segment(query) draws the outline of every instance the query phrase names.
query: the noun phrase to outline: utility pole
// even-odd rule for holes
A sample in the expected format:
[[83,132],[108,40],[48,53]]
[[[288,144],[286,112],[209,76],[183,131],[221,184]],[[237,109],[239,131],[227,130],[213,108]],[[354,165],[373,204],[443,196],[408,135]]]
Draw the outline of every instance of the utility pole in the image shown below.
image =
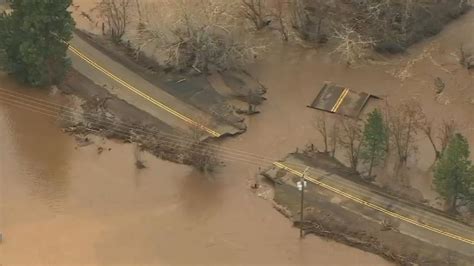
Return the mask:
[[300,200],[301,198],[300,207],[300,239],[304,238],[303,233],[303,228],[304,210],[304,190],[307,184],[305,178],[306,172],[308,171],[309,167],[306,167],[301,176],[301,181],[299,182],[297,182],[297,186],[300,191],[301,191],[301,195]]

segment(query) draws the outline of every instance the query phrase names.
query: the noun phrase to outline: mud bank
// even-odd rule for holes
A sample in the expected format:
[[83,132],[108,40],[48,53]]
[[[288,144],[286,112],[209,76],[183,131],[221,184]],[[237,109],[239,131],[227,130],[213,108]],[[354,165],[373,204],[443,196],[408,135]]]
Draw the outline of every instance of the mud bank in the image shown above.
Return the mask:
[[[274,196],[275,208],[290,219],[296,227],[302,227],[305,234],[314,234],[320,236],[379,255],[400,265],[426,264],[435,265],[445,265],[449,264],[464,265],[470,265],[473,259],[470,245],[457,246],[459,243],[454,243],[440,236],[418,233],[422,228],[411,228],[398,219],[378,212],[351,201],[340,195],[324,189],[308,181],[308,187],[305,193],[304,214],[304,220],[300,222],[300,193],[296,188],[296,182],[300,180],[300,177],[292,175],[281,169],[272,168],[262,174],[274,183],[275,192]],[[306,165],[326,170],[329,174],[322,174],[316,178],[327,184],[332,185],[331,175],[343,176],[355,183],[366,185],[371,191],[388,199],[388,209],[400,210],[404,209],[394,202],[402,201],[405,206],[410,206],[421,211],[418,221],[422,221],[427,216],[423,211],[443,216],[441,212],[423,206],[393,197],[373,185],[362,184],[362,179],[357,177],[356,173],[325,155],[319,154],[317,160],[302,154],[293,154],[290,156],[306,161]],[[361,192],[369,203],[375,200],[371,195]],[[352,193],[347,187],[340,187],[341,191]],[[297,161],[285,160],[284,164],[291,164]],[[385,206],[376,200],[376,205]],[[439,242],[429,242],[435,238]]]
[[[226,171],[218,171],[211,176],[204,175],[190,167],[161,160],[147,153],[142,153],[147,169],[137,170],[135,165],[134,146],[100,139],[94,144],[78,148],[73,138],[61,132],[55,119],[19,107],[19,103],[11,105],[2,100],[0,107],[0,229],[3,233],[3,241],[0,245],[0,264],[7,265],[231,265],[345,265],[391,265],[380,257],[337,243],[310,236],[303,241],[298,240],[298,232],[291,227],[288,220],[272,209],[268,202],[257,197],[250,192],[246,183],[247,170],[245,166],[233,164],[226,167]],[[46,101],[68,106],[69,99],[54,91],[26,88],[12,81],[10,77],[0,74],[0,87],[11,92],[20,93]],[[105,148],[100,156],[97,152],[99,145]]]
[[[421,241],[408,237],[397,232],[396,223],[388,220],[385,225],[354,214],[343,207],[339,206],[336,201],[329,195],[314,191],[310,184],[310,192],[305,197],[305,219],[302,225],[305,235],[312,234],[369,252],[380,256],[399,265],[470,265],[473,259],[448,250],[428,245]],[[295,227],[300,227],[299,216],[299,193],[293,186],[275,183],[275,208],[292,221]]]
[[[245,116],[240,115],[246,112],[248,102],[255,106],[261,104],[265,99],[266,88],[249,74],[245,72],[230,71],[222,74],[215,73],[222,79],[223,85],[215,82],[211,84],[209,76],[195,71],[188,73],[178,73],[162,67],[154,60],[148,57],[143,53],[132,48],[130,43],[114,43],[104,37],[85,32],[76,29],[76,35],[94,47],[114,60],[125,66],[147,81],[184,102],[214,117],[217,121],[229,124],[241,130],[240,134],[246,130]],[[221,93],[227,89],[232,92],[229,94]],[[249,99],[248,94],[251,92],[252,97]]]
[[378,184],[363,178],[361,174],[346,166],[336,158],[329,156],[323,152],[310,151],[306,150],[301,153],[291,155],[305,163],[305,165],[311,165],[311,166],[339,176],[349,180],[366,188],[376,194],[400,203],[438,215],[458,222],[468,226],[472,226],[472,221],[460,215],[456,216],[455,214],[444,211],[423,203],[423,201],[417,201],[411,198],[409,194],[402,191],[394,191],[387,187],[383,187]]
[[203,146],[212,141],[212,140],[201,141],[186,133],[170,127],[158,119],[109,93],[107,90],[97,85],[77,71],[71,70],[66,79],[58,88],[63,92],[79,98],[78,105],[75,107],[79,116],[75,119],[71,119],[67,111],[60,119],[60,124],[64,131],[77,136],[82,143],[86,139],[88,134],[93,134],[111,139],[119,140],[125,143],[133,143],[137,145],[140,150],[145,150],[159,158],[173,162],[182,164],[193,165],[194,162],[192,157],[196,155],[193,151],[197,152],[195,146]]

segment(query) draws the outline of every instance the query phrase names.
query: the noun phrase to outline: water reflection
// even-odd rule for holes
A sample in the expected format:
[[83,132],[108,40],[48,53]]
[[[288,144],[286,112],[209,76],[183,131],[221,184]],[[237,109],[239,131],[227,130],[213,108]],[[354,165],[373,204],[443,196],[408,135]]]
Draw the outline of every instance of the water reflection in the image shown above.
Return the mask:
[[[243,184],[248,173],[245,168],[233,166],[217,173],[214,178],[209,178],[184,166],[170,163],[145,155],[147,168],[137,172],[134,162],[134,147],[110,142],[100,143],[75,150],[73,138],[60,133],[54,122],[43,116],[19,109],[8,107],[0,102],[0,138],[1,174],[0,231],[4,232],[5,240],[0,246],[0,264],[9,265],[68,265],[75,264],[98,265],[121,265],[150,264],[154,265],[269,264],[299,264],[314,265],[315,260],[321,264],[345,264],[356,261],[367,264],[383,264],[384,260],[354,249],[314,238],[309,238],[302,242],[297,238],[297,233],[286,219],[271,208],[270,204],[252,195]],[[46,97],[46,92],[28,91],[36,97]],[[97,144],[107,148],[101,155],[97,154]],[[295,257],[302,249],[306,250],[304,257]],[[4,87],[6,80],[0,80],[0,86]],[[345,255],[334,258],[335,253]]]
[[195,169],[182,179],[180,187],[181,187],[180,196],[183,206],[182,212],[191,219],[201,220],[213,215],[218,212],[223,201],[222,192],[223,188],[220,182],[209,174],[205,175]]
[[[61,202],[66,198],[69,180],[67,178],[67,173],[69,158],[73,148],[70,141],[67,141],[67,137],[58,133],[56,122],[53,118],[49,119],[45,119],[43,115],[22,110],[18,108],[19,103],[15,103],[16,106],[4,104],[0,104],[0,120],[2,135],[2,153],[5,160],[12,164],[17,165],[12,169],[20,169],[22,173],[12,172],[8,171],[10,165],[6,165],[1,175],[15,175],[15,177],[23,179],[24,183],[29,185],[31,196],[45,201],[50,207],[60,211],[61,207]],[[0,78],[0,86],[2,89],[8,87],[10,91],[24,94],[41,99],[42,98],[49,97],[48,101],[54,100],[58,97],[52,97],[48,96],[46,90],[34,90],[22,87],[14,82],[3,74]],[[0,97],[6,98],[5,94],[0,94]],[[17,97],[17,101],[24,101],[19,99]]]

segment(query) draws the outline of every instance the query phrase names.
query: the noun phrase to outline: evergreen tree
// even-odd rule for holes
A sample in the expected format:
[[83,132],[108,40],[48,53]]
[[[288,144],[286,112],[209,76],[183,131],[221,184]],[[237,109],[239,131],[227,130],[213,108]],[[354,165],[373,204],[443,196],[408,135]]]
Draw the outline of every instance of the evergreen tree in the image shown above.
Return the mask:
[[385,156],[385,152],[387,137],[387,132],[386,127],[383,120],[382,113],[377,109],[376,109],[370,113],[366,122],[365,122],[363,134],[363,144],[361,153],[361,157],[363,161],[369,165],[369,178],[372,174],[373,167],[378,165],[382,161]]
[[59,83],[64,76],[70,64],[66,54],[68,45],[67,42],[72,38],[72,34],[75,24],[68,9],[73,0],[9,0],[11,11],[0,16],[0,49],[4,50],[6,57],[6,69],[16,75],[20,80],[35,86],[54,84]]
[[438,162],[434,170],[434,182],[436,189],[440,195],[448,201],[451,205],[451,211],[455,211],[457,199],[474,200],[474,195],[473,189],[474,183],[474,173],[472,165],[469,159],[470,152],[469,149],[469,145],[465,137],[460,134],[455,134],[449,143],[441,158]]

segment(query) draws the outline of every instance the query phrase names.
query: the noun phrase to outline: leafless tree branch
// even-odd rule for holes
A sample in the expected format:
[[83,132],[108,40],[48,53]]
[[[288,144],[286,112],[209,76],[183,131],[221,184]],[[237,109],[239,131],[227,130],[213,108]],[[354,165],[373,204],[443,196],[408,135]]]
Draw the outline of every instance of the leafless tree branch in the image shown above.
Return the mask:
[[120,42],[122,38],[125,33],[127,26],[130,22],[128,10],[131,4],[131,0],[101,0],[98,5],[99,11],[101,15],[105,21],[108,27],[109,32],[113,41],[116,42]]

